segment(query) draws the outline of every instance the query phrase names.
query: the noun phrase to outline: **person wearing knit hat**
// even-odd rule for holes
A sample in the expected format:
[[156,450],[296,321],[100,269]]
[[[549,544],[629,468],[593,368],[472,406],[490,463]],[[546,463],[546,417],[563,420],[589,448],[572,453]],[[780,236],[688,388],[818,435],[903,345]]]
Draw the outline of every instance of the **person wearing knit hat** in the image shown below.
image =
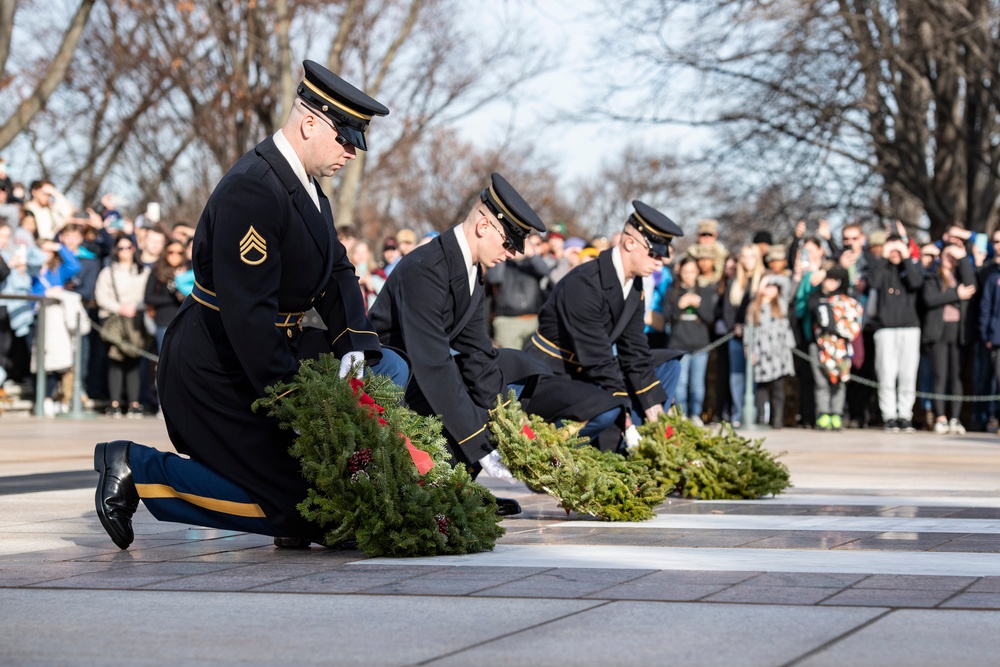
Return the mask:
[[772,246],[773,242],[771,233],[766,230],[758,230],[753,236],[752,243],[757,246],[760,251],[762,257],[765,257]]
[[718,240],[719,232],[719,222],[714,219],[701,219],[696,224],[696,237],[695,244],[688,249],[687,254],[694,256],[692,249],[696,246],[703,246],[709,248],[715,264],[712,276],[713,281],[718,282],[722,277],[728,252],[723,244]]

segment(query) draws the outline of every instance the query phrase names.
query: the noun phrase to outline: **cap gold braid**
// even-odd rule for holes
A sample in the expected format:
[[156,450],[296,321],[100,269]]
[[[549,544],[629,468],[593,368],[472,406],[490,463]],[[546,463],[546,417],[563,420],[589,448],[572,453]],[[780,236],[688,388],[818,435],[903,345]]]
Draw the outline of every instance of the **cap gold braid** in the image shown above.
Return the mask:
[[640,225],[654,235],[659,237],[668,238],[672,238],[673,235],[659,230],[655,228],[649,223],[641,217],[637,211],[633,211],[631,215]]
[[368,121],[372,120],[372,116],[363,114],[337,101],[319,89],[307,79],[304,78],[302,83],[317,95],[334,106],[347,113],[355,117]]
[[492,197],[497,206],[501,208],[506,215],[521,227],[529,232],[533,229],[530,225],[525,224],[506,207],[491,183],[489,187],[489,190]]

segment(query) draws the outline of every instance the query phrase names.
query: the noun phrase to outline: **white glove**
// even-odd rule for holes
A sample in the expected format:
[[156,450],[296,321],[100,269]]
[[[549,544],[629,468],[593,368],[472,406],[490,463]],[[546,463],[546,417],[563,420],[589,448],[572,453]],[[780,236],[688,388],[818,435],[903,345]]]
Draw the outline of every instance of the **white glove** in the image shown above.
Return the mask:
[[479,461],[484,471],[488,473],[491,477],[513,485],[516,481],[510,471],[502,462],[500,453],[497,449],[482,458]]
[[628,450],[636,448],[640,443],[641,437],[634,424],[628,427],[625,432],[624,436]]
[[364,368],[364,363],[365,357],[363,352],[359,351],[350,351],[342,357],[339,372],[339,377],[343,378],[349,375],[354,368],[353,374],[356,379],[362,379]]

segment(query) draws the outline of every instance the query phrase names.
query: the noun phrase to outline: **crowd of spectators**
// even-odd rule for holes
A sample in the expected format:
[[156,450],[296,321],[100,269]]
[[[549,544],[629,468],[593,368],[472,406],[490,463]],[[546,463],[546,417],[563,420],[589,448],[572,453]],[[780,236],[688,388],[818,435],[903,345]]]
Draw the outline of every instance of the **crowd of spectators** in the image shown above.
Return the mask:
[[[707,219],[695,223],[696,237],[665,261],[663,270],[647,279],[647,334],[651,347],[668,347],[685,352],[675,402],[679,410],[694,423],[725,421],[738,425],[748,418],[745,397],[750,396],[757,423],[773,427],[796,426],[826,430],[877,427],[896,433],[923,428],[940,433],[963,434],[969,428],[997,431],[996,403],[916,398],[917,391],[947,395],[993,395],[996,391],[1000,360],[1000,229],[992,237],[953,226],[939,239],[918,245],[900,222],[886,227],[846,223],[836,237],[827,221],[798,222],[788,243],[774,243],[770,231],[757,231],[746,244],[729,251],[719,240],[719,222]],[[568,237],[558,224],[546,237],[531,240],[523,254],[485,274],[492,291],[493,335],[498,346],[521,348],[537,323],[537,313],[553,284],[575,266],[592,258],[618,240]]]
[[[0,296],[44,297],[44,301],[0,298],[0,399],[15,391],[30,392],[36,372],[46,374],[44,408],[47,416],[68,410],[76,377],[74,359],[78,346],[82,355],[81,401],[105,406],[107,415],[138,417],[157,412],[154,372],[155,356],[167,325],[194,284],[190,258],[194,227],[181,221],[168,227],[160,218],[158,204],[152,203],[134,220],[122,214],[123,202],[114,195],[105,195],[95,207],[77,206],[42,177],[26,186],[11,179],[6,163],[0,158]],[[45,323],[42,365],[35,354],[39,315],[44,308]],[[123,342],[122,336],[129,334],[134,337]]]
[[[828,429],[881,426],[894,433],[922,428],[960,435],[967,428],[997,431],[996,403],[917,398],[917,390],[944,395],[995,394],[1000,366],[1000,230],[989,236],[954,226],[935,241],[918,245],[900,222],[887,229],[847,223],[836,238],[827,222],[798,223],[788,244],[774,243],[769,231],[757,231],[747,243],[730,251],[720,241],[717,220],[698,220],[693,241],[664,261],[663,269],[646,279],[647,334],[651,347],[670,347],[684,352],[675,403],[694,424],[723,420],[739,426],[753,409],[760,424]],[[67,410],[74,382],[74,349],[82,347],[84,398],[105,406],[109,416],[139,416],[157,412],[154,362],[165,331],[195,281],[190,266],[194,226],[181,220],[167,225],[155,203],[134,220],[122,215],[123,201],[108,194],[93,208],[76,207],[45,178],[24,185],[13,181],[0,158],[0,294],[47,297],[46,302],[0,299],[0,398],[15,385],[34,386],[34,373],[45,373],[46,413]],[[568,234],[564,224],[553,222],[547,235],[528,238],[523,254],[486,272],[493,339],[499,347],[523,348],[537,326],[537,314],[554,285],[570,271],[618,242],[618,235],[586,239]],[[370,307],[401,257],[438,234],[403,229],[383,239],[379,255],[347,227],[337,228]],[[40,307],[46,311],[44,366],[39,370],[34,341]],[[875,389],[851,378],[878,382]]]

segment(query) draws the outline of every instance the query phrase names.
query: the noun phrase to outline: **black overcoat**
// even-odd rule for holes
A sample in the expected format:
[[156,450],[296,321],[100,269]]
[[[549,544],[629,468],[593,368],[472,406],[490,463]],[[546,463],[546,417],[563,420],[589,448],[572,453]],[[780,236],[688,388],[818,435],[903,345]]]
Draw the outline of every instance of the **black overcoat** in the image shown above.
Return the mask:
[[612,250],[605,250],[596,260],[578,266],[559,281],[540,312],[538,332],[526,346],[528,353],[547,363],[555,375],[540,378],[527,410],[548,420],[565,419],[584,421],[615,407],[630,408],[634,403],[643,410],[666,401],[666,393],[654,372],[655,363],[679,356],[677,352],[665,351],[654,359],[644,333],[644,295],[641,279],[635,279],[626,300],[612,260]]
[[[507,385],[532,373],[548,372],[518,350],[496,350],[487,332],[484,287],[481,279],[476,281],[470,295],[469,275],[456,233],[453,228],[406,255],[391,273],[370,311],[371,318],[382,344],[404,351],[410,363],[410,378],[405,395],[406,403],[420,414],[439,414],[455,460],[474,466],[479,459],[492,451],[487,423],[490,409],[495,406],[498,394],[506,393]],[[481,267],[476,265],[476,275],[480,276]]]
[[[186,298],[165,336],[156,379],[168,433],[175,448],[243,487],[262,508],[270,522],[290,536],[318,535],[316,528],[302,520],[294,506],[305,498],[307,488],[296,461],[287,452],[295,434],[279,428],[275,420],[250,408],[269,385],[292,379],[300,360],[331,350],[339,356],[358,349],[374,360],[381,358],[381,349],[367,314],[355,271],[335,233],[329,202],[320,190],[320,211],[270,137],[242,157],[221,180],[206,205],[196,231],[193,256],[197,292]],[[296,320],[278,313],[296,313],[315,308],[329,328],[325,330],[276,325],[278,321]]]

